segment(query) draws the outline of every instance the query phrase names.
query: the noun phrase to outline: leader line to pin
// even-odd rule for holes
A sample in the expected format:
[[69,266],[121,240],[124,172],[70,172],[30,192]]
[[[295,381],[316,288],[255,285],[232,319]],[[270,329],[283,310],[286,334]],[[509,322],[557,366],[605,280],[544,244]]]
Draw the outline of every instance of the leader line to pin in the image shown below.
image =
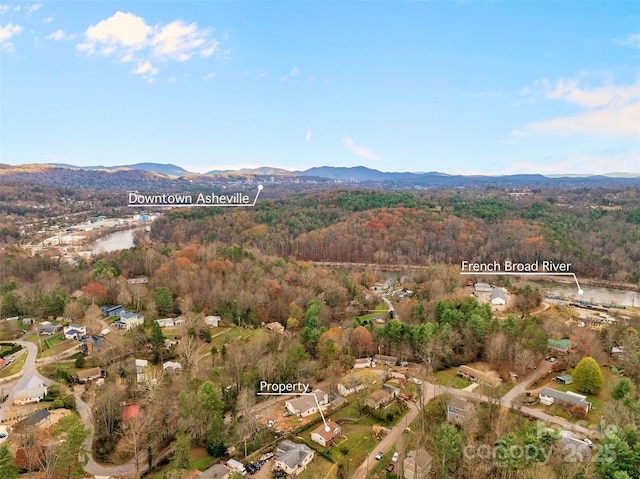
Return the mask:
[[584,292],[580,285],[575,273],[560,273],[538,272],[462,272],[459,274],[466,275],[483,275],[498,276],[502,275],[525,276],[572,276],[578,288],[578,294],[582,295]]
[[327,423],[319,403],[317,397],[314,393],[266,393],[258,392],[257,395],[260,396],[284,396],[297,395],[301,396],[304,395],[309,396],[313,396],[316,403],[322,419],[325,426],[325,431],[328,432],[330,431],[330,427]]

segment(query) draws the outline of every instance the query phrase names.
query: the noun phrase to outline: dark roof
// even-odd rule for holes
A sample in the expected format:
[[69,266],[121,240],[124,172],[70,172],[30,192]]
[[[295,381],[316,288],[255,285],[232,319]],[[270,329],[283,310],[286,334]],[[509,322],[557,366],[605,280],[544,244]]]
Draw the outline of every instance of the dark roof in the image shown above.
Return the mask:
[[51,415],[47,409],[40,409],[35,412],[29,416],[28,416],[16,424],[14,428],[20,429],[18,428],[23,427],[34,425],[39,423]]
[[540,391],[540,395],[542,395],[556,399],[571,404],[590,407],[591,403],[587,401],[584,396],[575,394],[571,394],[550,388],[545,387]]

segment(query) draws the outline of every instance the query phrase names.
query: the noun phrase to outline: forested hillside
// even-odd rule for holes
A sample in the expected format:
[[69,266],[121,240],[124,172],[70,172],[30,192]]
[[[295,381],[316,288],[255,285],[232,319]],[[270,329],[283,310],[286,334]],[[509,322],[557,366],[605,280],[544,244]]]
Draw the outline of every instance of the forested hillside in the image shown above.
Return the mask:
[[459,263],[463,260],[486,262],[505,259],[516,261],[554,260],[572,263],[572,269],[583,276],[632,283],[640,283],[640,190],[579,189],[567,192],[554,190],[537,190],[522,192],[491,189],[483,190],[408,193],[361,191],[337,191],[291,196],[281,199],[261,202],[257,207],[239,211],[217,208],[172,211],[154,223],[152,237],[156,240],[182,243],[196,239],[202,242],[215,241],[259,249],[265,253],[305,260],[336,262],[361,262],[377,264],[412,264]]

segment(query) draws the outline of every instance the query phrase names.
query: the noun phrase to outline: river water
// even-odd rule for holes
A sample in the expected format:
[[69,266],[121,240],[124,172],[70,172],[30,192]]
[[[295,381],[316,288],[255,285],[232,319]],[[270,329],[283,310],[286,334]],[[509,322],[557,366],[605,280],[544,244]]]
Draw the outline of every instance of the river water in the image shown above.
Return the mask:
[[109,234],[101,238],[94,242],[90,249],[95,254],[116,251],[129,248],[134,247],[133,232],[134,234],[135,229],[129,229]]
[[537,283],[545,292],[545,294],[563,296],[570,299],[581,300],[605,304],[612,304],[624,306],[640,306],[640,293],[632,291],[621,290],[587,285],[581,285],[583,290],[583,295],[578,295],[576,283],[565,283],[542,281]]

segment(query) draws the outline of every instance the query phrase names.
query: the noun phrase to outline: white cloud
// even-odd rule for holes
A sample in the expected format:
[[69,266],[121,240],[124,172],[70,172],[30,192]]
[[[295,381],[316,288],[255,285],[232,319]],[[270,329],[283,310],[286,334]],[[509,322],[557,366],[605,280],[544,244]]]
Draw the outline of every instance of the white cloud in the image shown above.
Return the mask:
[[[98,54],[107,57],[111,57],[122,63],[134,62],[138,64],[137,68],[131,71],[137,73],[140,68],[155,60],[165,64],[169,61],[185,62],[189,60],[196,54],[203,58],[208,58],[218,54],[219,41],[215,39],[211,28],[200,29],[196,23],[186,23],[181,20],[176,20],[166,24],[148,25],[143,18],[131,13],[125,13],[118,11],[112,16],[88,28],[81,43],[77,44],[77,50],[88,55]],[[153,67],[148,69],[145,74],[154,75],[159,72],[159,68]]]
[[30,14],[34,13],[39,10],[42,6],[44,4],[40,3],[36,3],[28,7],[27,10],[28,14]]
[[305,137],[305,141],[307,141],[307,142],[311,140],[312,136],[312,134],[311,130],[308,130]]
[[175,83],[177,82],[177,78],[173,77],[171,77],[168,79],[168,83]]
[[48,24],[52,22],[53,21],[53,17],[51,16],[46,17],[43,21],[43,23]]
[[299,76],[300,72],[298,68],[296,67],[294,67],[285,75],[279,80],[282,82],[284,82],[291,78]]
[[640,135],[640,82],[630,85],[620,86],[609,84],[594,88],[584,88],[579,86],[578,81],[561,79],[554,84],[546,79],[539,83],[545,98],[553,100],[561,100],[582,107],[584,111],[568,116],[561,116],[528,124],[521,129],[514,130],[512,134],[518,136],[534,133],[554,134],[564,136],[570,136],[583,134],[620,137]]
[[206,81],[210,80],[216,77],[216,73],[212,72],[210,72],[202,77],[203,80]]
[[629,34],[626,38],[618,42],[621,44],[624,45],[629,45],[636,48],[640,48],[640,33],[632,33],[634,34]]
[[18,5],[14,7],[14,11],[16,12],[20,12],[22,7],[20,6],[22,5]]
[[60,29],[59,29],[49,35],[45,36],[46,41],[47,40],[53,40],[57,41],[64,40],[72,40],[76,38],[76,34],[72,34],[66,35],[64,31]]
[[0,16],[1,16],[7,13],[11,8],[9,5],[3,4],[1,5],[0,6]]
[[361,146],[357,145],[351,138],[347,137],[344,141],[345,146],[358,156],[364,159],[373,160],[380,160],[379,156],[371,150]]
[[23,31],[23,27],[10,23],[3,27],[0,25],[0,48],[9,51],[13,51],[13,45],[10,39],[19,34]]
[[152,65],[149,61],[137,65],[139,66],[133,70],[131,72],[140,75],[147,75],[145,74],[153,75],[158,73],[158,69]]
[[512,174],[602,174],[616,172],[640,173],[640,152],[603,151],[597,154],[576,154],[565,157],[533,162],[516,162],[511,164],[497,174]]

